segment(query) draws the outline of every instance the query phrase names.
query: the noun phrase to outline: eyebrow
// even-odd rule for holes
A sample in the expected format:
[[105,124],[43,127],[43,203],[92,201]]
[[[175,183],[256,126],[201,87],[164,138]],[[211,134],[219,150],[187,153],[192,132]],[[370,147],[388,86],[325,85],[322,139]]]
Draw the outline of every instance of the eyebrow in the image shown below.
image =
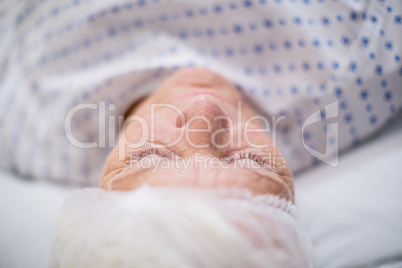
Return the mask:
[[122,171],[122,172],[114,176],[108,181],[107,186],[108,187],[110,187],[113,183],[118,182],[127,181],[125,180],[132,178],[132,180],[134,176],[138,178],[139,177],[144,173],[148,171],[150,169],[142,169],[144,168],[135,169],[135,170],[131,168],[130,169]]

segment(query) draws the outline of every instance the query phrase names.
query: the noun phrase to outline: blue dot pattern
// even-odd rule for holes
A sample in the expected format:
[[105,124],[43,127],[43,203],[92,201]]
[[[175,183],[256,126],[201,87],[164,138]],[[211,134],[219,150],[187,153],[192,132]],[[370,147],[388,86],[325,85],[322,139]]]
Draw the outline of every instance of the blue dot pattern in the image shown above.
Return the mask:
[[[0,166],[19,175],[87,186],[98,184],[102,166],[111,148],[78,149],[67,140],[64,128],[64,121],[69,110],[79,104],[105,102],[106,116],[101,125],[118,127],[118,120],[110,121],[109,116],[121,116],[133,102],[150,93],[168,76],[180,68],[195,66],[205,67],[221,74],[234,83],[238,89],[270,118],[287,117],[277,124],[276,142],[294,172],[310,167],[319,162],[302,146],[302,137],[308,146],[320,151],[329,143],[331,149],[339,146],[341,150],[354,146],[383,127],[402,111],[402,67],[400,58],[402,53],[402,2],[398,0],[366,1],[298,0],[222,0],[193,2],[168,0],[103,1],[87,0],[32,0],[28,1],[5,1],[0,8],[1,16],[0,94]],[[100,142],[98,135],[99,109],[86,109],[73,116],[72,125],[73,135],[82,142]],[[324,106],[338,100],[339,114],[335,121],[339,124],[339,138],[325,119],[326,113]],[[318,110],[323,120],[301,131],[304,120]],[[117,130],[105,132],[107,146],[109,135],[116,135]],[[112,103],[117,107],[113,110],[107,109]]]

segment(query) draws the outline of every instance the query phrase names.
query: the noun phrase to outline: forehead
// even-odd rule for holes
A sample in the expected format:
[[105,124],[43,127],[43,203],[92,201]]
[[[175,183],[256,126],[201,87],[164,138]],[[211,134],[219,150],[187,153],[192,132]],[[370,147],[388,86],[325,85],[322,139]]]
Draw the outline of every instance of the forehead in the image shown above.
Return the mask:
[[157,166],[153,165],[148,168],[134,168],[117,176],[111,183],[111,189],[128,190],[134,189],[145,183],[155,186],[164,186],[183,187],[207,189],[224,188],[230,187],[250,189],[255,194],[271,193],[287,199],[291,198],[291,192],[284,182],[283,178],[276,173],[263,170],[257,170],[250,168],[230,165],[229,168],[221,168],[218,163],[210,163],[189,161],[181,166],[177,165],[166,166]]

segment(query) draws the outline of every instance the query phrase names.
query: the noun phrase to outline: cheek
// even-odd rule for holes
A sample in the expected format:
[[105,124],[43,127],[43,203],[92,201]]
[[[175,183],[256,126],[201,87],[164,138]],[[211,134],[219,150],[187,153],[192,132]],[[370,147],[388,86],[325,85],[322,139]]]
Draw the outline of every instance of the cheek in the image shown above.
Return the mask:
[[246,132],[244,134],[244,140],[246,143],[246,145],[255,148],[267,148],[271,146],[271,141],[266,136],[266,134],[262,137],[261,133],[257,133],[251,130],[252,131]]
[[137,117],[131,117],[127,123],[123,128],[119,136],[119,142],[120,149],[123,144],[135,144],[143,142],[147,138],[149,130],[149,125],[147,121],[141,117],[135,116]]
[[177,106],[172,104],[166,103],[159,103],[155,106],[150,107],[149,118],[150,116],[150,121],[156,124],[160,124],[162,123],[170,125],[175,126],[176,124],[177,117],[180,117],[181,111],[181,109]]

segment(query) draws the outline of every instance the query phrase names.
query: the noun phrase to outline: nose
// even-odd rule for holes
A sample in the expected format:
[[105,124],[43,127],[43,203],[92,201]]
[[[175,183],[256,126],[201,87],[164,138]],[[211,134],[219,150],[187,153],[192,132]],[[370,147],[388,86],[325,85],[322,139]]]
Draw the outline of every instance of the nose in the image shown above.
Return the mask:
[[221,106],[218,99],[212,96],[202,94],[193,98],[182,110],[184,121],[182,117],[178,116],[176,122],[176,128],[185,127],[189,134],[188,135],[190,145],[196,145],[200,148],[205,148],[211,145],[214,147],[221,144],[224,139],[225,141],[225,133],[227,133],[229,128],[228,117],[226,113]]

